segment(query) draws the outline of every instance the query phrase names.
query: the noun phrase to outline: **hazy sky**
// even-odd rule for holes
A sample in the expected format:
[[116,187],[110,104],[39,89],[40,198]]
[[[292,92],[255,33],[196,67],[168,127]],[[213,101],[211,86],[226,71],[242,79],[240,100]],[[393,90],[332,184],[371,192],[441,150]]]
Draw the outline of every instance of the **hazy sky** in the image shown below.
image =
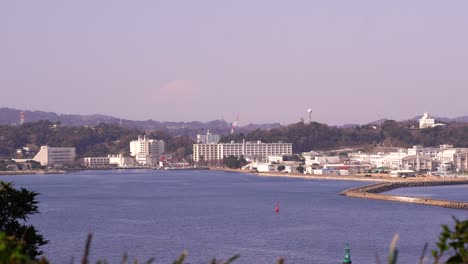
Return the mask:
[[114,0],[38,1],[0,0],[0,107],[79,114],[106,114],[129,119],[169,121],[205,121],[223,118],[230,122],[239,116],[240,124],[273,122],[292,123],[307,115],[307,108],[313,108],[313,120],[330,124],[363,123],[382,118],[407,119],[427,111],[436,116],[454,117],[468,114],[468,0],[424,1],[335,1],[331,0],[315,1],[196,0],[178,1],[120,1]]

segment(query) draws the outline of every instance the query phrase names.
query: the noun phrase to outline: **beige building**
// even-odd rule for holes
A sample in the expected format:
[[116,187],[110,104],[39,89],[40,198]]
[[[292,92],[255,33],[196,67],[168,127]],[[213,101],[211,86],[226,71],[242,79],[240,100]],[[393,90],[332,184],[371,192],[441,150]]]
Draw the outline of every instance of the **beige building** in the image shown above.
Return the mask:
[[268,156],[287,155],[292,155],[292,143],[263,143],[260,141],[255,142],[229,143],[207,144],[193,144],[193,158],[196,163],[202,160],[208,161],[213,160],[221,160],[225,157],[231,156],[241,157],[239,156],[250,157],[255,157],[266,162]]
[[40,162],[42,166],[66,165],[73,164],[76,156],[76,149],[73,147],[57,147],[41,146],[40,150],[33,159],[35,161]]

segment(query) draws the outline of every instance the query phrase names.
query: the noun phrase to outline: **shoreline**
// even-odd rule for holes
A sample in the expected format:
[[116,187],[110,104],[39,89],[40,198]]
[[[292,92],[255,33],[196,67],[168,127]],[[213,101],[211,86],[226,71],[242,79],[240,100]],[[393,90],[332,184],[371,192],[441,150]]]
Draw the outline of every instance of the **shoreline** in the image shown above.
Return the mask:
[[[468,202],[446,200],[438,199],[388,195],[381,193],[394,189],[408,187],[441,186],[443,185],[468,184],[468,178],[438,178],[434,176],[403,178],[391,177],[387,174],[365,174],[371,176],[351,175],[317,175],[293,173],[267,172],[263,173],[243,170],[239,169],[219,168],[208,168],[209,170],[250,174],[261,177],[273,177],[292,178],[312,180],[326,180],[349,181],[373,182],[372,184],[346,190],[342,191],[339,195],[358,198],[381,200],[429,205],[455,209],[468,210]],[[90,168],[84,169],[44,171],[40,170],[14,171],[0,171],[0,176],[40,175],[43,174],[64,174],[75,171],[88,170]]]
[[[345,176],[337,175],[314,175],[294,173],[269,173],[247,172],[260,177],[272,177],[295,178],[313,180],[343,180],[354,181],[375,182],[371,184],[342,191],[339,195],[357,198],[380,200],[427,205],[436,206],[447,208],[462,210],[468,210],[468,202],[448,200],[428,198],[424,198],[405,196],[400,196],[381,194],[384,192],[399,188],[412,187],[438,186],[451,185],[457,185],[468,184],[468,178],[438,178],[433,176],[404,178],[405,179],[384,175],[374,174],[370,177],[354,175]],[[246,171],[229,169],[223,171],[241,172],[246,173]],[[219,168],[216,170],[224,170]]]
[[41,170],[20,170],[16,171],[0,171],[0,177],[3,176],[12,176],[29,175],[33,175],[52,174],[66,174],[70,171],[64,170],[51,170],[47,171]]

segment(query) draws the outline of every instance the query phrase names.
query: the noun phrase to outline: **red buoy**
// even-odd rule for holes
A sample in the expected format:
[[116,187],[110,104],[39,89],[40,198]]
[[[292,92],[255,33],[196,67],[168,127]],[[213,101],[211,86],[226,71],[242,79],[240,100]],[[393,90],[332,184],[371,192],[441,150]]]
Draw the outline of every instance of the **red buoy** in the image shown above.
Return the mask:
[[280,204],[276,203],[275,210],[276,213],[279,213],[279,205]]

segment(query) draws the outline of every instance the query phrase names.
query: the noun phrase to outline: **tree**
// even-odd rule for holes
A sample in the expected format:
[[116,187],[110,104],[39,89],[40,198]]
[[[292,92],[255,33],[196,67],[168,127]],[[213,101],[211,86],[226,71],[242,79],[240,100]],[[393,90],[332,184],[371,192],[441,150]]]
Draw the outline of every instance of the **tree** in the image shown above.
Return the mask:
[[304,167],[300,166],[298,166],[296,170],[298,170],[296,171],[302,174],[304,173]]
[[434,250],[432,254],[435,259],[435,263],[437,264],[445,253],[451,253],[451,255],[446,262],[447,264],[468,263],[468,220],[461,221],[454,217],[455,225],[453,231],[446,225],[442,225],[442,231],[439,237],[439,242],[437,243],[438,251]]
[[239,158],[232,155],[223,158],[223,164],[227,167],[233,169],[238,169],[246,165],[247,163],[243,156],[239,157]]
[[13,187],[11,183],[7,183],[0,181],[0,232],[4,232],[8,236],[14,236],[17,240],[22,241],[24,245],[23,249],[25,254],[29,255],[31,258],[35,258],[44,253],[38,248],[48,243],[36,230],[32,225],[26,225],[26,221],[30,216],[39,212],[36,199],[38,193],[22,188],[18,190]]
[[285,167],[284,165],[279,165],[281,166],[278,166],[277,170],[281,172],[282,171],[286,168]]

